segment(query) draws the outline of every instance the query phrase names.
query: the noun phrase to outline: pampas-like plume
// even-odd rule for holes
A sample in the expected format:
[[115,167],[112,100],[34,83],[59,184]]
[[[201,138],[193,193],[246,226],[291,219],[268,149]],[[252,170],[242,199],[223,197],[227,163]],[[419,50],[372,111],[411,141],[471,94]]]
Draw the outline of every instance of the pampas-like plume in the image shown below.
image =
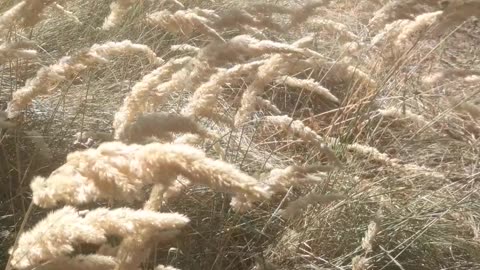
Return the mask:
[[31,184],[34,204],[44,207],[51,207],[63,202],[71,204],[81,204],[101,199],[114,199],[131,201],[133,199],[142,197],[142,188],[148,184],[161,184],[166,187],[170,186],[177,175],[183,175],[195,184],[204,184],[220,191],[243,194],[250,200],[268,198],[271,194],[265,187],[261,186],[257,180],[243,173],[228,163],[207,158],[203,152],[193,147],[185,145],[152,143],[147,145],[128,145],[118,142],[102,143],[98,148],[75,152],[68,155],[66,163],[55,171],[48,178],[36,177]]
[[283,169],[275,169],[271,170],[269,175],[267,179],[265,180],[265,184],[268,185],[271,190],[275,192],[286,192],[292,185],[300,183],[306,184],[313,183],[318,183],[318,181],[312,181],[307,177],[307,174],[322,172],[326,172],[330,171],[335,168],[331,166],[320,165],[300,166],[296,165],[292,165],[287,167]]
[[312,143],[318,146],[323,153],[333,162],[338,166],[341,166],[341,162],[337,159],[333,151],[325,144],[326,140],[321,136],[316,133],[311,129],[298,120],[294,120],[288,116],[285,115],[281,116],[268,116],[264,118],[265,123],[277,126],[288,131],[293,133],[303,139],[304,141]]
[[422,78],[422,82],[429,85],[434,85],[442,83],[446,81],[453,80],[462,80],[463,82],[470,83],[479,82],[474,78],[480,78],[480,70],[458,69],[449,69],[445,70],[439,71],[428,75]]
[[[252,37],[245,35],[241,35],[233,38],[225,43],[213,43],[200,50],[197,55],[182,69],[174,73],[169,81],[157,85],[155,89],[155,95],[149,100],[150,104],[157,106],[163,102],[170,93],[184,89],[192,90],[197,88],[205,79],[210,77],[217,69],[216,67],[222,66],[228,63],[235,63],[240,61],[244,61],[248,57],[257,57],[267,53],[284,52],[288,53],[299,54],[306,51],[287,44],[274,42],[269,40],[258,40]],[[135,110],[125,107],[125,104],[135,105],[134,97],[132,101],[126,101],[118,114],[118,120],[114,121],[115,130],[119,130],[117,138],[121,138],[122,124],[134,119],[134,115],[143,110]],[[222,80],[228,78],[234,74],[238,74],[249,71],[257,66],[256,62],[242,66],[234,67],[226,72],[224,77],[221,75],[212,79],[210,83],[215,83],[215,78]],[[149,92],[141,90],[141,94]],[[215,91],[222,89],[217,87]],[[145,86],[145,90],[150,89]],[[196,106],[197,109],[202,106]],[[209,86],[208,83],[205,87]],[[186,107],[191,108],[191,106]]]
[[374,46],[379,46],[382,44],[389,44],[395,40],[395,39],[404,27],[408,25],[412,21],[405,19],[401,19],[403,20],[397,20],[393,22],[386,25],[385,26],[382,31],[381,31],[377,34],[371,39],[370,44]]
[[63,259],[74,250],[73,243],[81,243],[100,244],[105,242],[106,238],[101,229],[87,225],[74,208],[68,206],[51,213],[37,224],[33,229],[24,233],[19,237],[17,246],[11,254],[11,266],[17,269],[29,269],[51,260],[58,259]]
[[24,107],[28,105],[34,98],[40,95],[48,94],[54,90],[58,84],[72,77],[91,66],[107,62],[109,57],[116,56],[122,56],[126,54],[136,54],[141,53],[146,55],[151,62],[157,64],[162,61],[148,46],[140,44],[135,44],[128,40],[120,42],[109,42],[102,44],[95,44],[88,50],[83,51],[73,56],[66,56],[60,59],[57,63],[50,66],[41,68],[37,73],[35,77],[28,80],[25,86],[13,93],[13,99],[8,103],[7,112],[9,117],[12,118],[18,115]]
[[0,37],[4,35],[7,30],[11,27],[16,24],[20,25],[22,27],[31,27],[33,26],[43,19],[43,13],[44,9],[56,1],[54,0],[44,0],[40,1],[36,0],[23,0],[5,12],[0,16]]
[[195,91],[188,104],[183,108],[182,113],[188,116],[207,116],[211,115],[219,94],[223,91],[223,85],[230,83],[234,80],[238,80],[242,75],[249,74],[256,70],[265,61],[260,60],[244,64],[239,64],[227,69],[221,69],[216,73],[210,77],[208,81],[203,84]]
[[312,192],[294,201],[290,202],[288,206],[284,209],[282,209],[279,213],[282,217],[288,219],[293,218],[297,216],[303,212],[309,205],[316,204],[325,204],[329,203],[333,201],[340,200],[346,198],[346,197],[342,195],[332,194],[325,195],[325,194],[314,192]]
[[352,270],[367,270],[369,265],[368,263],[368,259],[366,257],[362,256],[355,256],[352,260]]
[[417,114],[414,113],[409,110],[402,111],[402,109],[390,107],[392,108],[380,109],[376,111],[381,115],[381,116],[390,118],[399,119],[407,119],[414,123],[415,124],[420,127],[428,125],[428,121],[421,115]]
[[[283,75],[294,69],[293,61],[294,62],[299,59],[293,54],[284,54],[278,53],[273,55],[264,62],[262,66],[260,66],[253,82],[246,89],[242,96],[241,105],[235,116],[235,126],[237,127],[246,122],[250,115],[255,109],[257,96],[261,95],[267,85],[274,80],[275,77]],[[277,46],[279,49],[284,48],[287,50],[283,52],[302,52],[308,55],[312,54],[317,55],[315,52],[305,49],[300,48],[311,42],[312,38],[308,36],[297,41],[291,45]],[[270,41],[266,44],[272,43]]]
[[49,261],[54,262],[57,260],[66,260],[68,255],[74,251],[74,246],[81,243],[101,245],[107,241],[106,235],[111,235],[123,237],[139,233],[144,230],[150,230],[154,229],[161,232],[170,232],[175,233],[189,222],[188,218],[180,214],[164,213],[160,213],[144,210],[136,210],[125,208],[121,208],[112,210],[104,208],[100,208],[90,211],[83,218],[75,208],[67,206],[50,214],[29,231],[22,234],[19,239],[17,247],[13,250],[11,264],[15,269],[29,269]]
[[341,40],[350,41],[354,41],[359,40],[359,37],[350,31],[349,31],[347,26],[341,23],[326,19],[321,19],[316,18],[311,20],[312,24],[316,26],[317,26],[325,31],[334,35],[338,35]]
[[364,237],[362,240],[362,248],[364,249],[365,253],[369,253],[372,251],[373,247],[373,243],[375,238],[378,233],[379,229],[378,223],[375,221],[371,221],[366,232]]
[[256,101],[256,105],[260,108],[266,109],[266,110],[271,112],[276,115],[281,114],[281,110],[274,104],[270,101],[266,99],[259,97],[257,97]]
[[179,10],[174,13],[167,10],[164,10],[150,14],[148,17],[149,22],[153,24],[158,25],[166,29],[167,31],[175,33],[179,32],[189,36],[197,29],[202,33],[215,39],[224,42],[226,42],[216,30],[208,25],[212,23],[211,19],[219,17],[212,11],[195,8],[196,9]]
[[291,15],[290,22],[290,27],[296,26],[299,25],[305,21],[311,16],[314,14],[317,8],[328,5],[330,2],[330,0],[310,0],[312,1],[308,1],[303,5],[300,8],[294,9],[293,8],[290,14]]
[[[346,144],[345,147],[349,150],[361,155],[367,156],[372,159],[385,165],[390,166],[406,173],[411,174],[419,174],[439,179],[445,179],[445,175],[441,173],[436,172],[424,167],[413,164],[401,164],[400,161],[401,160],[389,158],[387,154],[381,152],[377,149],[373,147],[356,143],[351,144]],[[336,140],[332,138],[330,140],[332,143]]]
[[135,122],[127,126],[125,130],[125,140],[129,142],[142,142],[145,138],[153,136],[170,142],[173,138],[171,133],[188,133],[197,134],[203,137],[207,137],[211,134],[191,118],[177,114],[161,113],[150,113],[138,117]]
[[88,255],[79,255],[72,257],[62,257],[41,265],[42,266],[35,267],[35,270],[62,270],[66,269],[71,270],[113,270],[118,264],[115,258],[110,256],[106,256],[94,254],[90,254]]
[[123,103],[119,110],[115,114],[113,126],[115,130],[115,139],[121,139],[125,134],[125,128],[135,120],[137,116],[145,111],[149,99],[152,95],[153,90],[160,85],[162,81],[169,79],[176,71],[190,61],[191,57],[182,57],[184,58],[170,60],[166,63],[145,76],[133,86],[132,90],[129,95],[125,98]]
[[154,270],[180,270],[176,268],[171,266],[158,265]]
[[273,81],[275,77],[287,73],[291,63],[292,62],[287,59],[290,58],[286,55],[280,54],[275,54],[268,59],[263,65],[259,67],[255,80],[251,83],[243,93],[241,101],[241,105],[235,116],[235,127],[239,127],[239,126],[247,121],[251,113],[255,111],[256,105],[257,96],[261,95],[268,84]]
[[294,87],[301,88],[312,92],[322,97],[327,100],[332,102],[338,105],[340,103],[339,102],[338,98],[333,95],[329,90],[321,85],[317,82],[312,79],[301,79],[290,76],[284,76],[277,78],[276,82],[285,84],[289,86]]
[[177,51],[190,52],[194,52],[196,53],[201,49],[197,47],[189,44],[176,44],[178,45],[173,45],[170,47],[171,51]]
[[[305,141],[320,144],[323,151],[329,159],[333,161],[339,166],[341,166],[340,161],[335,156],[331,149],[324,144],[334,145],[338,143],[337,139],[329,137],[322,137],[306,126],[299,120],[294,120],[287,116],[266,116],[264,119],[265,123],[277,126],[292,132],[300,137]],[[372,159],[383,164],[400,170],[407,173],[414,174],[419,174],[439,179],[445,179],[445,175],[431,170],[427,168],[413,164],[401,164],[399,160],[390,158],[387,154],[382,153],[373,147],[356,143],[350,144],[342,144],[345,148],[363,156],[367,156]]]
[[290,23],[287,28],[291,28],[299,25],[303,22],[307,20],[310,16],[314,15],[317,8],[328,5],[330,2],[330,0],[313,0],[309,1],[305,1],[302,6],[296,8],[280,6],[275,4],[265,3],[251,4],[245,8],[252,14],[257,14],[259,13],[266,17],[271,17],[275,13],[290,16]]
[[22,13],[26,5],[26,1],[22,1],[17,4],[8,10],[3,13],[0,17],[0,38],[1,36],[2,38],[12,25],[13,26],[16,20]]
[[187,217],[183,215],[175,213],[159,213],[154,211],[144,210],[137,210],[126,208],[109,209],[107,208],[98,208],[88,212],[83,219],[84,223],[88,224],[95,228],[99,228],[107,234],[123,237],[127,237],[132,235],[139,234],[144,230],[155,229],[157,233],[175,231],[175,232],[185,226],[190,221]]
[[374,29],[378,29],[383,27],[387,24],[397,20],[403,20],[401,19],[409,20],[413,19],[414,14],[418,14],[422,12],[421,5],[438,6],[439,2],[438,0],[394,0],[385,5],[380,9],[375,12],[373,17],[369,20],[369,28]]
[[0,64],[1,64],[7,61],[12,60],[15,58],[22,58],[27,59],[36,58],[37,56],[37,51],[29,48],[33,47],[32,46],[32,44],[28,42],[16,42],[12,43],[5,43],[0,45]]
[[396,39],[394,43],[395,47],[400,51],[408,49],[409,45],[416,39],[413,37],[418,36],[426,30],[437,21],[443,14],[443,10],[434,12],[422,14],[416,17],[415,20],[410,22],[402,28]]
[[302,39],[291,45],[283,43],[271,41],[272,40],[259,40],[248,35],[239,35],[224,43],[213,43],[201,49],[197,57],[199,59],[203,59],[213,66],[220,66],[226,63],[236,63],[242,61],[242,63],[246,59],[260,56],[265,54],[274,53],[308,54],[308,50],[300,48],[302,43],[302,45],[311,41],[311,37],[308,37],[308,40]]
[[136,0],[114,0],[116,1],[112,2],[110,6],[111,12],[105,20],[102,26],[102,29],[107,30],[108,30],[114,27],[119,24],[130,9],[133,5],[140,1]]
[[268,28],[279,32],[283,31],[282,27],[271,19],[271,17],[265,16],[255,16],[245,10],[239,9],[233,9],[228,11],[213,23],[212,26],[215,29],[222,29],[234,27],[237,27],[241,29],[244,28],[252,27],[252,29],[262,29]]

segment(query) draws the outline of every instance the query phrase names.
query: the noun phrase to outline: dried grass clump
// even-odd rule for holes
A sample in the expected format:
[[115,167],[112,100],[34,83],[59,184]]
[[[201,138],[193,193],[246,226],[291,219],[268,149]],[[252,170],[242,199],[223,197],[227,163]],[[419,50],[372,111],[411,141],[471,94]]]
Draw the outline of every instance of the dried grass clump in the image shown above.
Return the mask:
[[20,89],[14,92],[12,100],[8,104],[7,112],[9,117],[13,118],[19,115],[22,109],[28,105],[36,96],[48,94],[55,90],[59,83],[66,80],[71,79],[76,75],[90,67],[100,64],[108,62],[108,58],[115,56],[119,56],[133,54],[145,54],[151,63],[157,64],[162,61],[156,55],[148,46],[140,44],[135,44],[128,40],[120,42],[108,42],[104,44],[95,44],[89,50],[85,50],[73,56],[66,56],[60,59],[57,63],[50,66],[41,68],[33,78],[27,80],[26,85]]

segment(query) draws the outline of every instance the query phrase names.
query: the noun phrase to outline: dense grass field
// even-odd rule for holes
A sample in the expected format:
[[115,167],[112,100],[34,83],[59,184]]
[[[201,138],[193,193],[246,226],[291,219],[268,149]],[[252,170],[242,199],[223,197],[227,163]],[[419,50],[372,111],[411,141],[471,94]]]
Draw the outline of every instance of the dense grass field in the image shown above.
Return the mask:
[[101,270],[172,269],[316,269],[480,269],[480,24],[480,0],[340,0],[336,1],[108,0],[5,0],[0,3],[0,266],[8,270],[55,269]]

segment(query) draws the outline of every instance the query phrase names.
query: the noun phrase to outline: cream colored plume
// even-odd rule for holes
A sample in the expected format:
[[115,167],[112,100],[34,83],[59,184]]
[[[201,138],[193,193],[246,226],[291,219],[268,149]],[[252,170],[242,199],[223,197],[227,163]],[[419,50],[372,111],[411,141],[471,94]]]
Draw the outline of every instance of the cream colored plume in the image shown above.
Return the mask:
[[341,40],[348,41],[355,41],[359,40],[359,37],[350,31],[349,31],[347,26],[341,23],[326,19],[323,19],[315,18],[310,20],[311,21],[313,25],[317,26],[321,29],[325,31],[334,35],[338,35]]
[[112,28],[121,23],[121,22],[127,13],[133,5],[139,2],[138,0],[114,0],[116,1],[112,2],[110,6],[111,12],[105,20],[102,27],[104,30],[108,30]]
[[285,192],[292,186],[296,186],[300,184],[319,184],[318,180],[309,178],[307,176],[308,174],[326,172],[330,171],[334,169],[334,167],[325,165],[316,165],[304,166],[292,165],[282,169],[278,168],[271,170],[268,177],[264,182],[273,192]]
[[50,5],[56,1],[54,0],[45,0],[41,1],[33,0],[23,0],[8,10],[3,13],[0,17],[0,38],[5,35],[5,34],[12,26],[17,25],[21,27],[32,27],[44,18],[43,10]]
[[388,107],[390,108],[376,110],[381,116],[389,118],[398,119],[405,119],[409,120],[418,126],[421,127],[428,125],[429,122],[421,115],[417,114],[414,113],[409,110],[402,111],[402,110],[398,108]]
[[136,121],[126,127],[124,139],[129,142],[142,142],[147,138],[153,136],[170,142],[173,138],[171,133],[188,133],[197,134],[205,138],[214,135],[208,134],[210,133],[191,118],[179,114],[159,113],[150,113],[138,117]]
[[152,97],[154,91],[162,82],[167,83],[173,74],[191,60],[190,56],[181,58],[169,60],[168,62],[146,75],[138,82],[133,86],[131,91],[124,100],[122,105],[118,111],[115,114],[113,125],[115,132],[115,138],[120,139],[125,136],[125,129],[129,124],[133,123],[138,116],[144,113],[151,97]]
[[179,10],[174,13],[167,10],[159,11],[148,15],[148,19],[150,23],[160,26],[170,32],[177,33],[181,33],[188,36],[192,34],[196,30],[197,30],[206,35],[223,42],[225,41],[217,31],[208,24],[212,24],[214,19],[218,19],[218,15],[216,15],[214,11],[196,8],[195,9]]
[[282,83],[289,86],[303,89],[311,92],[322,97],[326,100],[330,101],[336,104],[340,104],[338,98],[333,95],[329,90],[321,85],[317,82],[312,79],[300,79],[295,77],[289,76],[283,76],[276,79],[277,83]]
[[373,243],[378,233],[380,228],[379,227],[378,222],[374,221],[371,221],[366,232],[364,237],[362,240],[362,247],[366,254],[372,252],[373,247]]
[[13,43],[4,43],[0,45],[0,64],[4,63],[5,62],[13,60],[17,58],[24,59],[29,59],[36,58],[37,56],[37,51],[32,49],[33,45],[32,43],[28,42],[15,42]]
[[81,243],[100,244],[105,242],[106,238],[101,229],[90,226],[86,224],[75,208],[67,206],[50,214],[38,223],[35,227],[19,236],[17,247],[11,252],[11,265],[17,269],[30,269],[43,263],[49,260],[60,259],[65,260],[68,255],[74,251],[74,243]]
[[[30,269],[49,261],[53,267],[61,262],[70,263],[76,268],[82,261],[78,261],[83,257],[78,257],[72,260],[67,257],[73,253],[77,245],[84,243],[99,245],[107,241],[106,235],[125,237],[146,230],[155,230],[159,232],[175,234],[188,223],[189,219],[182,215],[174,213],[161,213],[145,210],[136,210],[125,208],[120,208],[111,210],[106,208],[99,208],[87,212],[84,217],[73,207],[67,206],[49,214],[30,230],[20,235],[17,246],[12,253],[11,265],[17,270]],[[87,257],[89,261],[83,261],[85,268],[94,267],[94,263],[108,267],[112,266],[115,262],[99,255],[100,256]]]
[[435,12],[427,13],[419,15],[415,19],[404,26],[403,27],[397,37],[394,43],[398,50],[402,50],[409,49],[407,48],[417,40],[420,34],[425,32],[428,28],[438,21],[441,16],[443,15],[443,11],[437,11]]
[[36,96],[48,94],[55,90],[59,83],[72,78],[77,74],[85,70],[90,67],[100,64],[108,62],[107,59],[113,56],[121,56],[141,53],[146,55],[150,62],[157,64],[162,61],[156,55],[148,46],[140,44],[135,44],[128,40],[120,42],[109,42],[102,44],[95,44],[88,50],[82,51],[73,56],[66,56],[60,59],[57,63],[50,66],[41,68],[33,78],[27,80],[26,85],[13,93],[13,99],[8,103],[7,112],[9,117],[12,118],[20,114],[21,110],[26,107]]
[[64,269],[73,270],[114,270],[118,265],[117,260],[113,257],[94,254],[87,255],[77,255],[73,257],[61,257],[57,259],[50,261],[35,268],[35,270],[66,270]]
[[239,64],[227,69],[221,69],[211,76],[209,80],[196,89],[188,104],[183,108],[182,113],[188,116],[210,116],[213,111],[219,95],[222,93],[224,85],[237,80],[243,75],[252,73],[265,61],[260,60],[244,64]]
[[201,184],[209,186],[216,190],[220,191],[243,194],[250,200],[255,200],[267,198],[272,194],[255,179],[243,173],[230,164],[222,161],[207,158],[203,152],[193,147],[185,145],[152,143],[145,145],[128,145],[118,142],[102,143],[98,148],[75,152],[68,155],[66,163],[55,171],[47,178],[37,177],[31,183],[34,204],[44,207],[52,207],[60,203],[81,204],[103,199],[133,200],[142,198],[142,188],[149,184],[161,184],[168,188],[177,175],[183,175],[195,184]]

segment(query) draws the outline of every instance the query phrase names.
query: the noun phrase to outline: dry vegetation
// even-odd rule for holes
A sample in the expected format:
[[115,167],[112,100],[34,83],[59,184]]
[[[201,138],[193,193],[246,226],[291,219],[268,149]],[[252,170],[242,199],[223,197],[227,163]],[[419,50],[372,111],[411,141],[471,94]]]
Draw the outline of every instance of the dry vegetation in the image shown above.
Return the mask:
[[100,1],[96,0],[5,0],[0,5],[0,261],[5,269],[106,269],[259,269],[480,269],[480,97],[480,31],[477,18],[480,14],[480,0],[259,1],[129,0]]

